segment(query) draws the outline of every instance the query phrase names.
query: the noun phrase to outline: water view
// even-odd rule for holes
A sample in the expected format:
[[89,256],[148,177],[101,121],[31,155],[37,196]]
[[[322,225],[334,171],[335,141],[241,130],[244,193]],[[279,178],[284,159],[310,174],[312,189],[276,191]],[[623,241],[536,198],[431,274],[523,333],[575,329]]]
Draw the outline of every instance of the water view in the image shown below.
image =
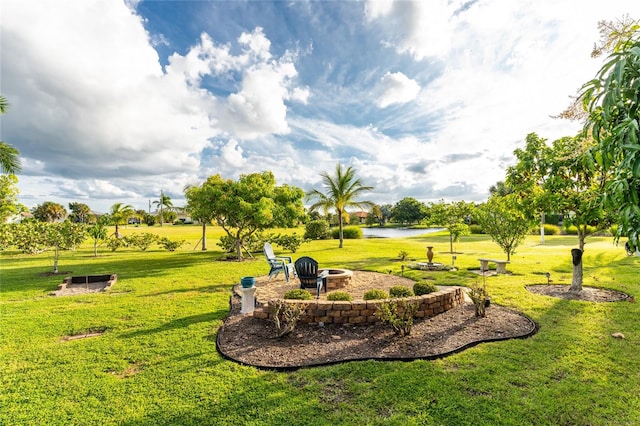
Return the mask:
[[362,230],[365,238],[399,238],[416,236],[426,234],[434,233],[442,230],[444,228],[427,228],[421,229],[399,228],[395,228],[363,227]]

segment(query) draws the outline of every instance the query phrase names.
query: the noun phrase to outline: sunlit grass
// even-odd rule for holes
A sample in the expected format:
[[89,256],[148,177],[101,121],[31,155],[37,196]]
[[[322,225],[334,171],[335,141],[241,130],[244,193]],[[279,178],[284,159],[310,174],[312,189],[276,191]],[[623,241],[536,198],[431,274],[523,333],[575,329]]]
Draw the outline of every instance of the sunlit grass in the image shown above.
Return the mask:
[[[524,286],[547,283],[546,271],[555,285],[571,283],[571,249],[577,245],[576,236],[548,236],[543,246],[539,236],[529,236],[507,266],[511,274],[484,278],[470,271],[479,268],[478,257],[505,258],[498,247],[482,234],[465,237],[454,245],[456,273],[409,270],[410,261],[425,261],[427,245],[434,247],[434,262],[453,263],[446,233],[401,239],[346,240],[344,249],[337,249],[337,240],[304,243],[296,254],[275,251],[295,257],[310,255],[324,265],[399,274],[418,280],[427,279],[441,285],[485,283],[494,302],[517,309],[533,318],[541,328],[532,338],[484,344],[439,361],[391,362],[362,361],[285,373],[262,371],[225,360],[215,351],[215,335],[228,312],[229,288],[244,275],[265,275],[269,269],[260,252],[246,262],[219,261],[223,254],[215,243],[223,231],[212,227],[208,231],[208,250],[203,253],[197,245],[201,235],[200,226],[122,227],[121,233],[151,232],[188,242],[173,254],[153,245],[147,252],[128,249],[111,252],[104,244],[95,258],[89,241],[77,250],[61,253],[59,269],[76,275],[118,273],[118,282],[107,293],[57,298],[49,296],[63,278],[49,275],[54,261],[51,252],[32,256],[3,251],[0,266],[0,424],[229,424],[423,424],[446,425],[483,424],[595,424],[635,424],[640,416],[640,357],[636,356],[640,339],[637,323],[640,310],[634,302],[600,303],[561,300],[529,293]],[[585,285],[609,288],[638,296],[640,288],[639,258],[629,257],[607,237],[588,238],[584,259]],[[102,336],[66,341],[64,336],[99,330]],[[410,254],[403,263],[397,256],[402,250]],[[611,338],[613,332],[623,332],[625,339]]]

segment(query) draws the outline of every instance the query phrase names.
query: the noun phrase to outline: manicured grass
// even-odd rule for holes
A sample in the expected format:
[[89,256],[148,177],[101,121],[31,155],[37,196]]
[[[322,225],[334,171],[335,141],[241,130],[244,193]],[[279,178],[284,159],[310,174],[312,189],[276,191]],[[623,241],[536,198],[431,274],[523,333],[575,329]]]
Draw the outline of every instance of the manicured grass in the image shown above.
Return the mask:
[[[390,362],[363,361],[285,373],[263,371],[224,360],[215,350],[215,334],[228,312],[229,288],[244,275],[265,275],[269,269],[261,254],[243,263],[216,261],[222,254],[216,244],[220,229],[208,229],[208,251],[193,250],[202,230],[197,225],[121,229],[125,233],[149,231],[188,242],[176,252],[168,252],[154,246],[145,252],[128,249],[111,252],[103,245],[96,259],[89,241],[76,251],[61,253],[59,269],[76,275],[118,273],[118,282],[108,293],[56,298],[47,295],[61,282],[62,276],[39,276],[52,270],[52,253],[29,256],[3,251],[0,266],[0,424],[129,425],[164,424],[189,425],[291,424],[318,425],[331,424],[464,425],[468,424],[547,425],[633,425],[640,419],[639,304],[626,302],[598,303],[560,300],[526,292],[525,285],[546,283],[545,272],[550,272],[554,284],[571,283],[571,250],[576,244],[576,236],[552,236],[541,246],[537,236],[529,237],[507,266],[512,275],[488,277],[485,282],[494,302],[525,312],[541,326],[538,334],[528,339],[484,344],[438,361]],[[434,261],[451,264],[447,234],[433,234],[414,238],[346,240],[344,249],[337,249],[337,241],[317,241],[304,244],[294,256],[311,255],[323,265],[401,274],[403,263],[396,258],[401,250],[409,253],[408,259],[426,260],[426,245],[434,246]],[[608,238],[588,238],[584,258],[585,285],[600,286],[640,296],[640,258],[629,257]],[[472,235],[455,244],[457,272],[428,272],[405,269],[403,274],[417,280],[428,279],[442,285],[483,283],[483,278],[468,270],[479,268],[478,257],[505,258],[498,247],[484,235]],[[91,331],[105,331],[102,336],[66,341],[64,336]],[[623,332],[625,339],[611,338],[613,332]]]

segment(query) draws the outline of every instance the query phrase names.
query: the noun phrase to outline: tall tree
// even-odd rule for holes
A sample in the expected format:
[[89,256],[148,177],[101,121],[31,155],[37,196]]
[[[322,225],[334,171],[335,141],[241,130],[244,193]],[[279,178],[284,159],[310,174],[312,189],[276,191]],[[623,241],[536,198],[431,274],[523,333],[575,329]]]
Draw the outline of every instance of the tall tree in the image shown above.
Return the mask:
[[[224,179],[219,175],[209,177],[195,193],[190,195],[195,202],[191,207],[193,211],[208,206],[215,221],[235,243],[236,251],[239,260],[243,259],[242,250],[245,241],[258,231],[278,226],[289,227],[297,225],[304,217],[304,207],[302,203],[304,192],[299,188],[287,185],[277,186],[272,172],[263,172],[246,175],[241,175],[237,181]],[[197,213],[202,218],[206,216]]]
[[83,203],[76,202],[72,202],[68,204],[70,212],[69,219],[74,222],[79,223],[84,223],[84,224],[88,223],[90,218],[93,215],[89,206]]
[[[607,178],[606,170],[593,160],[592,151],[594,144],[593,140],[580,135],[576,137],[566,137],[556,140],[550,145],[541,142],[539,138],[529,138],[525,151],[515,152],[519,162],[507,170],[507,181],[512,182],[520,197],[527,201],[527,204],[541,210],[550,209],[563,214],[567,224],[576,226],[578,233],[578,249],[581,259],[589,226],[605,227],[607,223],[601,205],[603,192]],[[571,291],[578,291],[582,290],[582,262],[575,263],[578,259],[574,258],[574,278],[572,282]]]
[[518,148],[513,152],[517,160],[516,164],[507,168],[507,173],[505,185],[512,189],[521,199],[528,199],[529,203],[523,205],[527,213],[531,218],[536,217],[540,217],[540,227],[541,243],[544,244],[544,235],[545,213],[549,208],[541,197],[542,186],[547,178],[547,174],[548,166],[547,162],[549,159],[548,153],[550,149],[545,138],[540,138],[536,133],[529,133],[525,139],[525,149]]
[[131,205],[127,205],[119,202],[112,205],[110,211],[109,216],[111,223],[115,225],[115,234],[116,238],[120,238],[119,227],[120,224],[126,224],[129,218],[135,215],[135,211]]
[[33,208],[31,212],[36,220],[43,222],[47,222],[52,223],[58,220],[62,219],[66,217],[67,213],[64,207],[60,204],[51,201],[47,201]]
[[[19,157],[19,151],[9,144],[8,144],[0,140],[0,171],[4,174],[18,174],[21,170],[21,163]],[[7,112],[9,104],[5,97],[0,95],[0,116]]]
[[585,124],[585,131],[593,136],[598,144],[595,156],[598,163],[606,169],[612,169],[612,176],[606,187],[605,198],[605,205],[617,214],[619,223],[617,239],[624,235],[628,236],[630,245],[636,248],[640,242],[640,83],[640,21],[633,21],[621,36],[614,38],[610,46],[612,52],[593,80],[584,85],[578,97],[588,114]]
[[459,241],[461,236],[470,234],[468,220],[471,216],[475,207],[474,203],[466,203],[463,201],[454,201],[450,203],[445,203],[443,199],[436,203],[430,203],[429,208],[430,218],[429,223],[433,225],[445,227],[449,233],[449,244],[452,255],[453,253],[453,243]]
[[494,195],[503,197],[512,193],[513,189],[506,185],[504,181],[498,181],[495,185],[491,185],[489,189],[489,191],[490,195]]
[[162,226],[164,221],[164,216],[163,211],[164,209],[171,210],[173,206],[172,202],[169,196],[165,195],[161,189],[160,199],[152,202],[158,207],[159,211],[158,215],[160,222],[160,226]]
[[356,170],[350,166],[344,171],[341,164],[337,164],[334,177],[325,172],[321,173],[324,192],[316,189],[311,189],[307,194],[307,199],[314,202],[309,208],[311,212],[320,208],[325,209],[335,208],[338,217],[339,233],[339,248],[343,248],[343,215],[348,207],[356,207],[362,209],[367,209],[375,204],[370,201],[358,201],[357,199],[362,193],[372,190],[373,187],[364,185],[361,179],[356,177]]
[[426,217],[427,213],[426,205],[414,198],[410,197],[405,197],[394,205],[392,212],[392,217],[394,221],[404,224],[407,223],[418,223]]
[[5,223],[8,219],[22,211],[23,207],[22,205],[18,203],[18,198],[19,190],[17,186],[18,178],[12,174],[3,175],[0,175],[0,224]]
[[200,185],[189,185],[184,188],[185,195],[187,202],[186,210],[190,215],[192,219],[200,222],[202,227],[201,247],[203,251],[207,251],[207,243],[206,236],[207,224],[212,222],[215,216],[215,213],[211,206],[213,205],[215,193],[213,186],[209,185],[206,182]]
[[460,236],[467,235],[470,233],[467,221],[469,217],[473,214],[474,208],[474,204],[462,201],[447,203],[442,200],[438,203],[433,203],[429,206],[430,216],[429,222],[434,225],[441,226],[448,230],[450,238],[450,252],[454,254],[453,243],[458,241]]
[[494,194],[488,201],[476,209],[475,213],[475,217],[478,223],[482,228],[503,251],[507,256],[507,260],[511,260],[511,257],[517,248],[524,240],[533,225],[533,221],[522,212],[520,201],[514,194],[509,194],[502,196]]

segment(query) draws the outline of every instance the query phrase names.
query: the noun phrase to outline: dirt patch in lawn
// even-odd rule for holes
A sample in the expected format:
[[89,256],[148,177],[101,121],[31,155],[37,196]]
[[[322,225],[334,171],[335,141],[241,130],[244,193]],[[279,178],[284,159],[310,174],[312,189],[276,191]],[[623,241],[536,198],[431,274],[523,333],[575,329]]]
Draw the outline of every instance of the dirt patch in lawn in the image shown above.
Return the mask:
[[531,292],[537,294],[570,300],[576,300],[594,302],[605,302],[634,301],[633,297],[625,293],[617,291],[594,287],[583,287],[580,292],[569,292],[570,285],[535,285],[527,286],[526,289]]

